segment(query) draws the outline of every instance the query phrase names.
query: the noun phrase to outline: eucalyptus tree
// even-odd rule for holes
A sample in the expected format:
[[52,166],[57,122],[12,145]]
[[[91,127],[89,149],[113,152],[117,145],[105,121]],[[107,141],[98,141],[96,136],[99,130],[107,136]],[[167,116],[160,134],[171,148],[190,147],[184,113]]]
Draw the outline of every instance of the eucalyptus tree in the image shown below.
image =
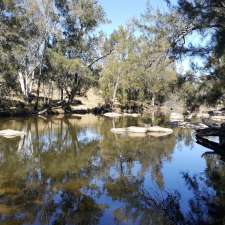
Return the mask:
[[[208,92],[205,93],[205,99],[211,101],[208,103],[214,103],[219,99],[223,97],[224,102],[224,85],[224,63],[225,41],[224,37],[225,31],[225,15],[224,11],[225,7],[225,0],[208,0],[204,1],[200,0],[180,0],[176,6],[173,6],[170,0],[166,0],[169,6],[169,12],[163,15],[159,21],[158,19],[158,27],[165,32],[170,44],[169,55],[175,59],[188,56],[191,57],[197,57],[202,60],[203,64],[200,68],[195,66],[196,71],[201,75],[201,81],[204,86],[208,86]],[[198,41],[196,42],[196,36]]]
[[166,96],[169,89],[169,83],[176,80],[176,73],[172,63],[165,56],[167,48],[167,41],[161,37],[152,34],[151,37],[147,37],[142,31],[137,35],[133,28],[126,28],[121,28],[113,34],[111,38],[114,42],[114,52],[106,59],[100,82],[101,87],[105,97],[112,99],[113,104],[116,98],[124,103],[131,100],[140,101],[146,101],[151,100],[153,106],[156,98],[160,101],[160,96]]
[[[69,72],[66,77],[64,84],[78,90],[71,90],[70,97],[72,99],[75,93],[79,93],[82,87],[77,87],[85,80],[83,76],[84,72],[88,76],[90,72],[94,73],[98,72],[98,61],[110,54],[112,50],[102,51],[99,47],[103,39],[102,35],[97,35],[95,29],[101,23],[106,21],[104,12],[98,1],[86,0],[75,0],[71,1],[51,0],[12,0],[8,1],[2,1],[0,6],[1,10],[0,16],[1,30],[2,37],[0,41],[1,61],[1,73],[7,78],[13,74],[17,83],[18,83],[25,100],[29,99],[35,87],[37,96],[36,107],[37,109],[41,84],[45,81],[51,82],[57,79],[52,77],[51,69],[53,66],[49,65],[50,60],[47,53],[55,49],[64,64],[62,68],[67,68]],[[70,80],[77,80],[77,85],[72,87],[73,82],[66,82],[68,79],[68,74],[70,74]],[[65,74],[61,74],[57,73],[56,77],[60,76],[62,81]],[[42,75],[45,70],[47,76]]]
[[56,7],[59,13],[60,22],[60,26],[62,33],[61,39],[57,40],[55,48],[49,51],[49,60],[51,69],[53,70],[55,75],[54,79],[58,87],[61,91],[61,98],[63,101],[63,93],[66,93],[69,103],[71,103],[76,95],[83,95],[92,83],[96,82],[94,75],[99,72],[98,62],[102,59],[111,54],[113,48],[104,46],[104,36],[101,34],[97,34],[96,29],[100,24],[106,22],[105,15],[102,7],[97,1],[87,0],[62,1],[58,0],[56,3]]
[[61,41],[63,48],[64,53],[66,54],[68,58],[78,58],[82,59],[86,63],[91,63],[93,60],[92,56],[94,56],[89,53],[96,50],[96,45],[98,42],[98,38],[96,34],[96,28],[102,23],[106,22],[105,14],[103,9],[101,5],[97,1],[89,0],[75,0],[71,1],[67,0],[56,0],[56,6],[60,17],[63,34],[63,38]]
[[123,27],[121,27],[111,35],[111,38],[110,42],[114,45],[114,50],[112,54],[104,60],[104,66],[102,72],[101,71],[100,85],[105,97],[111,99],[113,104],[118,96],[118,90],[120,93],[120,97],[121,101],[124,95],[128,85],[131,89],[132,83],[127,84],[127,79],[130,73],[135,72],[131,70],[132,60],[134,60],[133,53],[134,48],[135,44],[135,39],[131,31]]
[[[16,0],[12,0],[8,1],[3,1],[1,11],[2,35],[1,46],[5,53],[3,56],[8,59],[8,63],[5,60],[3,68],[4,72],[8,71],[8,73],[14,73],[24,97],[27,101],[31,94],[34,86],[36,72],[39,67],[40,72],[43,65],[43,60],[47,43],[54,27],[53,25],[55,20],[53,1],[47,0],[40,1],[22,0],[14,1]],[[12,63],[14,71],[5,66],[9,67]]]
[[57,53],[56,51],[52,50],[49,54],[50,61],[52,69],[54,74],[53,79],[60,90],[61,94],[61,100],[64,100],[63,95],[64,91],[65,92],[68,100],[68,103],[72,103],[76,95],[81,95],[85,93],[88,89],[92,83],[93,79],[91,72],[87,66],[78,58],[72,59],[70,59],[66,57],[61,53]]
[[15,90],[16,83],[15,81],[18,75],[19,67],[17,61],[17,56],[25,47],[27,39],[32,36],[35,29],[33,25],[29,23],[26,16],[22,13],[20,8],[18,8],[14,0],[7,1],[3,0],[5,1],[1,1],[0,8],[0,54],[0,62],[1,66],[0,67],[1,81],[7,86],[12,87],[12,85]]

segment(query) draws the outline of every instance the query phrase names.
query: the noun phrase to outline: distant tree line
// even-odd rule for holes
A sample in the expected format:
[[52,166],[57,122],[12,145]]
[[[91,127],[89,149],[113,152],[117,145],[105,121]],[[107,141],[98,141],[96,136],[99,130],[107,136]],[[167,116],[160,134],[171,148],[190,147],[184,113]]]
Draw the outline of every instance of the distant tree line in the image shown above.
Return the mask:
[[[224,57],[225,41],[224,37],[225,23],[225,1],[179,0],[177,5],[173,5],[167,0],[168,8],[165,12],[156,11],[148,7],[141,17],[133,20],[130,24],[119,27],[109,36],[98,31],[99,24],[108,23],[104,10],[98,1],[88,0],[1,0],[0,5],[0,89],[1,99],[8,98],[15,96],[37,109],[41,107],[40,98],[44,92],[48,98],[52,97],[53,90],[57,89],[60,94],[60,100],[72,104],[75,97],[84,95],[91,86],[99,87],[105,100],[114,105],[117,101],[124,105],[131,101],[145,103],[153,106],[157,103],[161,104],[172,94],[180,97],[192,109],[201,104],[214,104],[224,102]],[[176,69],[176,63],[182,58],[187,56],[192,57],[196,56],[204,58],[205,65],[201,68],[195,66],[187,73],[180,75]],[[198,33],[202,37],[211,37],[208,44],[195,46],[188,38],[194,33]]]

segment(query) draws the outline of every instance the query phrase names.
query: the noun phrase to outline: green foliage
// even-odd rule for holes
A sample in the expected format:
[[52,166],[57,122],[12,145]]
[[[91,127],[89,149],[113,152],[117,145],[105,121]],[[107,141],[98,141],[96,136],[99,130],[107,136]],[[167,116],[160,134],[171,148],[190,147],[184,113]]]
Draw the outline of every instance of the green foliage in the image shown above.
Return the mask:
[[77,58],[75,59],[69,59],[67,58],[63,55],[52,50],[53,51],[49,51],[49,57],[52,68],[54,75],[53,79],[61,90],[62,88],[66,93],[69,100],[72,101],[76,94],[77,95],[81,95],[85,93],[93,82],[93,76],[91,76],[91,72],[87,66],[81,62],[81,60]]
[[[218,1],[210,0],[203,1],[199,0],[183,0],[178,2],[177,6],[173,7],[169,0],[170,10],[171,10],[168,14],[164,16],[165,20],[161,23],[161,27],[166,31],[170,31],[167,36],[170,41],[170,55],[174,58],[179,58],[185,56],[197,56],[204,59],[202,68],[197,68],[197,72],[202,76],[199,87],[200,97],[200,104],[205,97],[205,103],[210,105],[224,102],[224,78],[225,76],[224,71],[225,65],[224,61],[225,53],[225,16],[224,12],[225,6],[225,1],[223,0]],[[196,45],[194,38],[190,38],[193,34],[198,35],[202,42]],[[204,41],[208,39],[207,43]]]
[[104,67],[101,74],[100,84],[104,97],[107,98],[112,99],[115,91],[116,85],[118,86],[116,96],[121,103],[125,103],[132,100],[137,101],[147,101],[155,98],[160,102],[166,97],[169,91],[169,83],[176,81],[176,73],[175,71],[167,59],[162,59],[166,49],[162,43],[156,39],[149,39],[144,36],[136,36],[132,29],[121,27],[112,34],[111,38],[114,43],[114,51],[105,61]]
[[[27,101],[35,92],[38,100],[40,92],[40,88],[42,84],[47,88],[56,86],[61,91],[62,97],[64,92],[71,102],[76,95],[83,95],[89,87],[98,83],[105,98],[115,103],[116,100],[125,105],[130,102],[161,103],[175,90],[188,105],[212,104],[224,102],[225,66],[225,41],[224,36],[225,30],[224,1],[181,0],[176,7],[171,6],[167,12],[153,11],[149,6],[143,15],[128,26],[120,27],[108,38],[103,33],[97,34],[96,29],[101,23],[108,22],[103,9],[98,1],[86,0],[44,0],[38,5],[38,1],[26,0],[1,0],[0,6],[0,82],[7,90],[7,95],[20,91]],[[187,73],[183,80],[177,78],[175,64],[175,60],[187,55],[204,57],[206,64],[201,72],[203,76],[190,81]],[[204,46],[196,46],[192,43],[187,44],[188,37],[196,32],[204,38],[210,36],[210,45]]]
[[[39,98],[41,83],[44,83],[46,87],[52,85],[52,82],[56,82],[57,86],[64,89],[71,101],[76,94],[83,94],[94,80],[90,71],[96,72],[98,67],[94,65],[99,56],[98,43],[100,37],[94,34],[96,27],[101,23],[106,21],[104,12],[101,6],[95,1],[89,0],[61,1],[43,0],[38,5],[38,1],[24,0],[11,0],[9,1],[3,0],[0,5],[0,23],[1,27],[0,34],[0,76],[1,82],[15,89],[16,84],[19,84],[19,88],[23,93],[24,97],[28,98],[32,91],[34,93],[35,83],[37,87],[36,93]],[[13,81],[13,85],[7,81]]]

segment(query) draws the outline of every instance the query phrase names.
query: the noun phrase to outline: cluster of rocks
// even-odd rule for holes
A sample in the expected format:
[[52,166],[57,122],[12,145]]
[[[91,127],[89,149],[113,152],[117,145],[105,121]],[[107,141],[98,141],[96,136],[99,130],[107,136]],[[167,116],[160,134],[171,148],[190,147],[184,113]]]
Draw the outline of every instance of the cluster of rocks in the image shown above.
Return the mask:
[[165,128],[157,126],[151,127],[140,127],[130,126],[132,127],[120,128],[112,128],[111,131],[112,133],[121,135],[125,135],[135,137],[146,137],[144,136],[160,137],[167,136],[173,134],[173,130],[169,128]]
[[215,121],[224,122],[225,120],[225,109],[220,109],[222,110],[217,110],[202,112],[196,114],[196,117],[202,119],[209,119]]
[[204,129],[209,127],[205,124],[200,122],[194,123],[189,121],[192,119],[192,116],[189,115],[186,119],[188,121],[185,121],[185,118],[183,114],[179,113],[171,113],[170,118],[170,123],[175,126],[178,127],[183,128],[196,129],[194,130],[200,129]]

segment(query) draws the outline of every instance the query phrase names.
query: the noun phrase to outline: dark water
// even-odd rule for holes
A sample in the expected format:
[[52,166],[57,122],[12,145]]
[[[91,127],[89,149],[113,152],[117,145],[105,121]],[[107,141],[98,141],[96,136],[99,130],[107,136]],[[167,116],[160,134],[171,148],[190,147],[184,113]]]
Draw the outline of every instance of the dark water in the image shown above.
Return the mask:
[[[7,129],[23,130],[27,134],[22,138],[8,139],[0,138],[0,224],[41,224],[108,225],[115,224],[122,225],[135,224],[139,225],[196,224],[225,224],[225,166],[218,156],[212,155],[201,156],[207,149],[196,144],[193,131],[186,129],[174,129],[174,135],[161,138],[116,136],[109,131],[114,126],[119,127],[133,125],[143,125],[148,119],[139,120],[135,119],[120,119],[115,121],[91,116],[86,116],[80,120],[71,118],[64,119],[54,118],[46,120],[42,118],[36,119],[20,119],[0,120],[0,130]],[[159,125],[165,121],[158,120]]]

